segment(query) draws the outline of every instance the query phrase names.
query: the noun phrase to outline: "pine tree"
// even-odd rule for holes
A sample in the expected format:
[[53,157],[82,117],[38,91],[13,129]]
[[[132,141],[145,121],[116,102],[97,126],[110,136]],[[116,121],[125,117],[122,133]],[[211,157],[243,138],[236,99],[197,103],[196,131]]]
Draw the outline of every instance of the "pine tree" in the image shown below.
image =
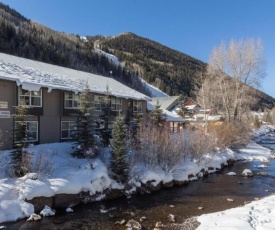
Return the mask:
[[114,173],[117,180],[123,183],[127,182],[129,169],[128,171],[127,156],[127,152],[126,131],[126,127],[124,121],[124,117],[120,115],[118,115],[115,120],[113,129],[112,134],[111,149],[112,147],[111,154],[111,160],[110,158],[112,172]]
[[152,110],[150,114],[150,118],[153,123],[154,124],[158,126],[163,126],[166,120],[166,113],[165,115],[160,107],[159,101],[157,99],[157,104],[155,106],[154,110]]
[[101,134],[103,141],[104,146],[108,146],[109,145],[109,141],[111,134],[111,129],[109,128],[111,115],[111,104],[110,106],[111,101],[111,97],[109,89],[109,87],[107,84],[104,99],[104,107],[102,110],[104,114],[100,117],[103,119],[104,124],[104,128],[102,129],[101,130]]
[[74,149],[73,155],[79,158],[91,157],[95,157],[97,154],[97,148],[95,143],[94,134],[94,125],[91,102],[92,102],[90,89],[89,88],[88,84],[87,82],[84,91],[80,94],[79,101],[80,105],[79,106],[79,113],[77,116],[77,126],[76,130],[74,134],[75,138],[74,139],[75,143],[73,147]]
[[19,177],[23,176],[28,173],[29,169],[29,157],[27,151],[26,153],[27,144],[26,139],[27,141],[27,126],[26,122],[27,112],[27,107],[25,101],[26,100],[23,100],[20,105],[15,108],[15,114],[13,115],[14,123],[13,137],[14,139],[14,149],[11,153],[12,174],[17,177]]
[[141,124],[143,119],[143,115],[140,113],[135,113],[131,122],[130,123],[130,128],[129,126],[130,132],[131,145],[137,150],[140,150],[140,134]]

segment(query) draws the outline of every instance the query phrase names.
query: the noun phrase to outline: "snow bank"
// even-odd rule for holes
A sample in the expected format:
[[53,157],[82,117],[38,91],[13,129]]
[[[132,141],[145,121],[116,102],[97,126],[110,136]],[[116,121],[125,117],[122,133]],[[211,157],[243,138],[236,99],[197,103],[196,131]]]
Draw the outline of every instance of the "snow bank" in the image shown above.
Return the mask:
[[[19,178],[5,178],[6,177],[5,173],[8,163],[8,157],[6,163],[2,168],[0,177],[5,179],[0,180],[0,222],[13,221],[17,220],[19,218],[29,217],[34,211],[33,205],[26,202],[36,197],[50,197],[60,193],[72,194],[76,194],[82,191],[88,192],[92,195],[103,192],[105,189],[114,188],[123,189],[123,186],[112,180],[108,175],[107,169],[103,163],[98,159],[93,160],[81,159],[76,159],[71,156],[72,147],[72,143],[55,143],[53,144],[38,145],[29,148],[33,158],[34,159],[42,153],[47,155],[52,161],[53,173],[48,178],[42,177],[39,173],[41,172],[27,174],[26,176]],[[47,215],[51,213],[47,208],[41,215]]]
[[237,230],[241,229],[250,230],[264,230],[262,229],[269,230],[274,230],[275,222],[275,205],[274,207],[275,199],[275,195],[272,195],[261,200],[253,202],[242,207],[235,208],[220,212],[202,215],[196,219],[202,224],[196,230],[221,230],[219,229],[228,230]]
[[34,214],[34,209],[33,205],[28,203],[21,200],[4,200],[0,202],[0,222],[13,221],[22,218],[29,217],[33,212]]
[[[31,155],[34,160],[45,155],[50,161],[45,162],[50,169],[51,174],[46,177],[39,171],[32,173],[20,178],[9,178],[5,173],[8,167],[9,159],[8,151],[0,152],[4,156],[1,160],[0,171],[0,198],[0,222],[11,221],[30,216],[34,211],[34,206],[26,202],[32,198],[41,196],[48,197],[63,193],[70,194],[76,194],[83,191],[87,192],[91,195],[102,193],[105,189],[124,189],[122,185],[117,183],[110,178],[106,166],[98,159],[91,160],[85,159],[76,159],[71,156],[72,148],[72,143],[55,143],[33,146],[29,148]],[[190,181],[198,179],[201,170],[209,170],[209,166],[214,169],[210,172],[214,172],[221,167],[221,164],[226,164],[228,159],[237,160],[258,160],[264,162],[270,160],[271,151],[251,141],[246,148],[243,148],[236,153],[229,149],[222,151],[217,150],[213,153],[205,154],[199,161],[187,158],[178,163],[174,168],[169,171],[165,171],[160,168],[152,168],[146,167],[139,161],[132,170],[132,183],[133,187],[128,193],[134,192],[142,184],[151,183],[154,187],[161,183],[168,183],[172,181]],[[104,194],[98,198],[103,198]]]
[[255,161],[268,162],[271,158],[272,151],[254,142],[251,142],[244,148],[239,149],[236,155],[236,160],[240,160]]

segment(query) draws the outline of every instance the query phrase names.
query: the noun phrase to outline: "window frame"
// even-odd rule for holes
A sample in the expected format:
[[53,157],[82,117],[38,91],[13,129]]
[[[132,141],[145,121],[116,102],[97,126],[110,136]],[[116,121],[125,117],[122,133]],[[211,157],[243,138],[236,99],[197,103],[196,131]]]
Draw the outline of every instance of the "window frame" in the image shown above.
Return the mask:
[[133,100],[133,112],[138,113],[142,113],[143,112],[143,108],[142,101],[140,100]]
[[114,97],[112,97],[111,100],[111,110],[114,111],[122,111],[122,98]]
[[104,97],[106,96],[103,95],[94,95],[94,101],[93,99],[94,103],[93,102],[94,106],[93,106],[95,111],[102,111],[105,107]]
[[[23,142],[27,143],[38,142],[39,138],[39,125],[38,121],[24,121],[22,122],[26,123],[26,130],[28,126],[28,123],[35,123],[36,125],[36,129],[35,131],[36,135],[36,139],[32,140],[28,140],[28,139]],[[16,123],[18,123],[21,121],[15,121],[15,126],[16,128]],[[16,140],[15,139],[15,143],[21,142]]]
[[[23,89],[22,90],[22,86],[19,86],[18,89],[18,105],[22,105],[21,101],[23,101],[20,99],[28,97],[29,99],[27,104],[27,100],[25,100],[27,108],[28,107],[35,107],[40,108],[44,105],[42,105],[43,99],[42,101],[43,95],[41,87],[39,91],[30,91]],[[33,105],[32,102],[32,98],[40,98],[40,102],[39,100],[40,105]],[[39,95],[37,96],[32,94],[36,94],[34,93],[39,92]],[[23,94],[23,90],[27,91],[25,92],[27,93]]]
[[[77,126],[77,125],[76,121],[61,121],[60,134],[60,139],[63,140],[72,140],[73,138],[73,136],[71,134],[72,131],[75,131],[75,129]],[[69,123],[68,127],[70,128],[68,129],[62,129],[62,123]],[[62,134],[63,134],[62,131],[68,131],[68,136],[70,137],[63,137]],[[75,123],[75,127],[71,129],[71,123]]]
[[[80,95],[73,92],[65,91],[64,94],[64,108],[67,109],[80,109]],[[72,103],[72,105],[73,106],[69,107],[66,105],[66,101],[72,101],[71,105]],[[69,97],[72,96],[72,98],[66,98],[66,95],[69,95]],[[77,106],[74,106],[75,102],[77,103]]]

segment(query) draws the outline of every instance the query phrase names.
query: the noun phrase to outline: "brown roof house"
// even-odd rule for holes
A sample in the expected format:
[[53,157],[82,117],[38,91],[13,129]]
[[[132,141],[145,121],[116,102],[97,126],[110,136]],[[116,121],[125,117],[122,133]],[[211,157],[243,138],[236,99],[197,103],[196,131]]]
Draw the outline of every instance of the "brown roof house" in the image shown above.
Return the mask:
[[0,129],[2,133],[2,141],[5,149],[12,148],[14,139],[13,136],[13,130],[16,123],[12,116],[15,112],[15,106],[19,106],[23,99],[28,107],[28,115],[26,121],[26,127],[28,135],[25,141],[33,143],[45,143],[65,141],[71,139],[71,135],[74,128],[76,119],[73,114],[78,110],[79,98],[79,92],[83,91],[87,83],[92,95],[95,116],[99,117],[102,113],[103,103],[103,99],[106,93],[107,85],[110,98],[110,107],[113,115],[120,113],[127,114],[142,113],[145,117],[147,105],[147,102],[150,98],[134,90],[111,78],[58,66],[0,53]]

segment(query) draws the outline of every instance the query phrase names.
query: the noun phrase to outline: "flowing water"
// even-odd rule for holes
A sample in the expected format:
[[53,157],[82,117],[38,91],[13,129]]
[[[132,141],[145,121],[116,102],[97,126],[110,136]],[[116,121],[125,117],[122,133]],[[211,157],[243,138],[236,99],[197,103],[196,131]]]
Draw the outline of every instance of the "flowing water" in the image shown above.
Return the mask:
[[[24,219],[14,223],[6,223],[7,229],[26,229],[30,230],[43,229],[102,229],[106,230],[113,229],[126,229],[125,224],[114,224],[123,220],[127,221],[131,219],[135,220],[139,222],[142,217],[147,217],[142,223],[143,229],[154,229],[155,224],[159,221],[166,225],[171,223],[168,217],[172,213],[175,217],[176,223],[181,223],[187,218],[204,214],[223,210],[243,205],[248,202],[275,193],[275,159],[268,163],[268,168],[257,168],[257,166],[264,163],[258,162],[236,162],[233,166],[225,168],[220,172],[190,183],[181,187],[175,187],[155,192],[151,194],[137,195],[130,198],[124,198],[76,206],[73,213],[67,213],[63,210],[58,210],[58,215],[51,217],[44,217],[42,221],[36,222],[27,222]],[[245,168],[251,169],[255,177],[229,176],[225,174],[229,172],[236,172],[239,176]],[[275,137],[267,137],[268,139],[266,146],[275,150]],[[268,175],[256,175],[260,172],[268,173]],[[102,209],[110,211],[102,213]],[[168,227],[163,229],[170,229]]]

